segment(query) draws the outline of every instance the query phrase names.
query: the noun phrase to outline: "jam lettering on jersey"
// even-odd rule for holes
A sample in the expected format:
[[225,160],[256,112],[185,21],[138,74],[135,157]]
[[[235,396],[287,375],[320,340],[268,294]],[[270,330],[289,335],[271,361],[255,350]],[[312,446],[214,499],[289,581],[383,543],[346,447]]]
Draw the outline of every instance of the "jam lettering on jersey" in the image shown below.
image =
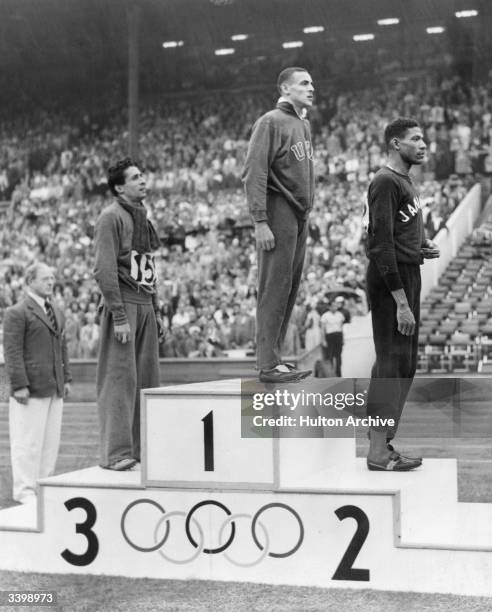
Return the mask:
[[414,196],[413,203],[407,203],[407,212],[402,211],[404,210],[399,210],[398,213],[400,216],[401,221],[405,223],[409,221],[416,216],[418,212],[421,208],[420,200],[418,196]]
[[150,253],[139,253],[135,250],[132,250],[131,255],[131,261],[130,276],[139,284],[148,287],[153,287],[157,278],[155,267],[154,258]]
[[312,143],[308,140],[300,141],[290,147],[295,156],[298,161],[303,161],[306,157],[310,160],[313,160],[313,150]]

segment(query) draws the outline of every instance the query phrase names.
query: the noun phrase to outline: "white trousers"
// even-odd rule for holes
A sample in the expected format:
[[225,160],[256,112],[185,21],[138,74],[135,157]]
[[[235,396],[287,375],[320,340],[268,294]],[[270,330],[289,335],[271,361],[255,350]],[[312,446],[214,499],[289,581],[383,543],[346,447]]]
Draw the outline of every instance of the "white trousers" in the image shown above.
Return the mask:
[[29,398],[26,406],[9,397],[9,422],[11,459],[13,478],[13,500],[23,502],[31,496],[36,494],[36,483],[38,479],[52,475],[54,471],[59,448],[63,406],[63,398],[55,396],[46,398]]

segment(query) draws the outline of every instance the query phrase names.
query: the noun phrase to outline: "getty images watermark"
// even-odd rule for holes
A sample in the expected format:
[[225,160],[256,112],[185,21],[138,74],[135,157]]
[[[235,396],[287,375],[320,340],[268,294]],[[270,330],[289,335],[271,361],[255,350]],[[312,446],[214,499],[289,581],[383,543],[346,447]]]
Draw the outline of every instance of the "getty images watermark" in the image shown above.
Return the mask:
[[384,426],[390,427],[394,426],[394,419],[385,419],[377,417],[359,417],[352,414],[341,416],[329,416],[325,414],[310,415],[308,411],[304,415],[301,410],[316,407],[340,412],[357,407],[365,407],[367,391],[354,393],[342,392],[318,392],[301,390],[296,392],[285,389],[277,389],[273,392],[257,392],[253,394],[252,401],[253,411],[263,411],[267,408],[278,408],[282,413],[286,410],[293,412],[298,410],[301,414],[280,414],[276,416],[270,414],[252,415],[253,427],[352,427],[361,426],[365,427]]
[[242,437],[354,437],[354,427],[374,426],[366,416],[367,385],[362,387],[355,385],[353,379],[311,379],[297,384],[275,385],[265,385],[252,381],[244,381],[242,387]]
[[[301,382],[279,385],[262,384],[254,380],[243,380],[241,388],[241,432],[243,437],[344,437],[365,436],[369,427],[394,428],[394,419],[367,415],[367,400],[370,383],[372,400],[383,405],[389,402],[397,403],[398,379],[362,379],[344,378],[322,379],[310,378]],[[399,437],[422,438],[492,437],[492,423],[489,406],[492,395],[492,378],[441,378],[427,377],[413,380],[398,431]],[[408,385],[408,380],[400,379],[402,388]],[[381,409],[381,414],[389,413]]]

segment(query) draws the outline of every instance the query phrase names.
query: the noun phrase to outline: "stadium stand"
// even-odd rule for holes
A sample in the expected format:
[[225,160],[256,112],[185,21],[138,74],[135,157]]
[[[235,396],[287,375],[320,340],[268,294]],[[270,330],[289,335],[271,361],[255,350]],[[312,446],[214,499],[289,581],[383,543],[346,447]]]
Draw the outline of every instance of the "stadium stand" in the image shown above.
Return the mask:
[[485,220],[473,231],[460,251],[458,256],[452,260],[439,282],[423,302],[421,327],[419,337],[419,362],[418,369],[419,373],[440,372],[481,372],[491,353],[492,311],[492,266],[489,261],[492,250],[492,214],[485,211]]
[[[160,263],[160,305],[169,332],[161,348],[161,356],[222,356],[229,350],[254,351],[255,255],[250,222],[241,187],[240,174],[252,120],[273,102],[267,92],[243,92],[173,100],[149,104],[142,113],[141,160],[146,170],[151,196],[148,203],[162,240]],[[366,313],[364,236],[362,215],[368,181],[385,159],[381,139],[382,126],[394,113],[413,114],[422,121],[429,144],[429,161],[418,177],[428,235],[436,234],[478,176],[488,176],[492,170],[490,129],[492,101],[491,85],[470,86],[457,76],[436,81],[417,84],[415,94],[402,96],[403,86],[338,94],[319,95],[320,102],[313,114],[316,171],[318,179],[316,204],[310,219],[310,246],[305,268],[305,281],[293,319],[303,348],[305,343],[307,304],[321,312],[332,297],[343,294],[351,314]],[[107,200],[105,167],[125,152],[124,115],[110,106],[108,113],[91,115],[79,108],[58,112],[34,111],[29,119],[3,120],[0,129],[4,145],[0,158],[0,191],[9,204],[2,214],[0,265],[4,281],[0,293],[1,309],[16,301],[23,286],[19,263],[41,258],[56,267],[60,279],[55,298],[66,314],[71,357],[93,357],[96,353],[98,296],[91,276],[94,221]],[[479,335],[472,322],[485,323],[488,313],[482,293],[490,291],[490,279],[464,249],[425,302],[422,335],[449,337],[466,319],[473,342]],[[438,356],[423,342],[426,359],[421,359],[420,370],[450,369],[450,347],[446,345]],[[467,367],[476,368],[480,352],[466,359]],[[460,309],[460,300],[474,312]]]

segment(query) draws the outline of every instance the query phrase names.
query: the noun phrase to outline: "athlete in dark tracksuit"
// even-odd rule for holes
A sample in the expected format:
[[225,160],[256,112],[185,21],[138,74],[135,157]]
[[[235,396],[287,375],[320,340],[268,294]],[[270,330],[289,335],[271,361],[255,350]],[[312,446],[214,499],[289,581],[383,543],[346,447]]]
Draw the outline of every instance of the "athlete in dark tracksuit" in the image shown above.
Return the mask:
[[405,402],[416,371],[421,288],[420,269],[423,259],[439,257],[439,248],[425,237],[419,197],[409,175],[412,165],[419,165],[425,162],[426,148],[422,129],[414,119],[401,117],[388,124],[383,132],[388,154],[388,164],[376,173],[369,187],[368,196],[368,211],[369,215],[367,253],[370,261],[367,272],[367,289],[371,312],[376,359],[372,372],[367,401],[367,415],[370,419],[369,446],[367,465],[369,470],[388,471],[409,471],[422,465],[421,457],[408,457],[396,451],[390,443],[394,438]]
[[280,352],[299,287],[303,267],[308,229],[307,217],[313,203],[314,187],[313,155],[309,121],[298,114],[290,102],[281,98],[275,109],[260,117],[254,125],[244,169],[243,178],[249,209],[255,223],[266,220],[275,238],[275,247],[270,250],[258,249],[258,268],[257,339],[257,367],[261,372],[270,370],[281,363]]
[[[432,259],[439,256],[439,248],[425,237],[419,196],[408,173],[413,164],[422,164],[425,159],[426,146],[422,130],[414,119],[402,117],[385,126],[384,138],[388,151],[388,164],[376,173],[369,187],[368,198],[369,219],[367,249],[369,264],[367,271],[367,290],[371,311],[376,361],[373,367],[367,400],[367,416],[372,418],[367,466],[370,470],[389,471],[409,471],[422,465],[421,457],[407,457],[396,451],[390,443],[394,438],[417,367],[418,337],[420,309],[420,266],[425,258]],[[380,423],[379,419],[393,419],[394,425]]]
[[[118,470],[129,469],[140,459],[140,389],[159,386],[159,372],[156,279],[154,260],[152,253],[158,246],[158,239],[154,229],[147,220],[145,208],[139,198],[139,191],[134,202],[120,196],[110,205],[103,210],[96,224],[95,239],[95,278],[103,297],[103,303],[96,384],[100,431],[101,467]],[[129,165],[124,171],[130,173],[126,182],[134,181],[137,186],[144,184],[141,172],[135,165]]]
[[[423,223],[418,194],[409,177],[385,167],[377,172],[369,188],[368,197],[369,214],[368,247],[367,291],[371,308],[373,332],[376,354],[376,360],[372,370],[372,379],[390,379],[381,385],[382,394],[375,394],[376,386],[372,380],[368,396],[367,415],[395,419],[395,426],[389,429],[387,436],[388,441],[394,437],[403,408],[416,371],[418,351],[418,333],[421,283],[420,266],[423,262],[421,250],[425,240]],[[415,317],[416,325],[413,335],[404,335],[398,332],[396,318],[396,304],[390,292],[399,289],[404,289],[410,307]]]

